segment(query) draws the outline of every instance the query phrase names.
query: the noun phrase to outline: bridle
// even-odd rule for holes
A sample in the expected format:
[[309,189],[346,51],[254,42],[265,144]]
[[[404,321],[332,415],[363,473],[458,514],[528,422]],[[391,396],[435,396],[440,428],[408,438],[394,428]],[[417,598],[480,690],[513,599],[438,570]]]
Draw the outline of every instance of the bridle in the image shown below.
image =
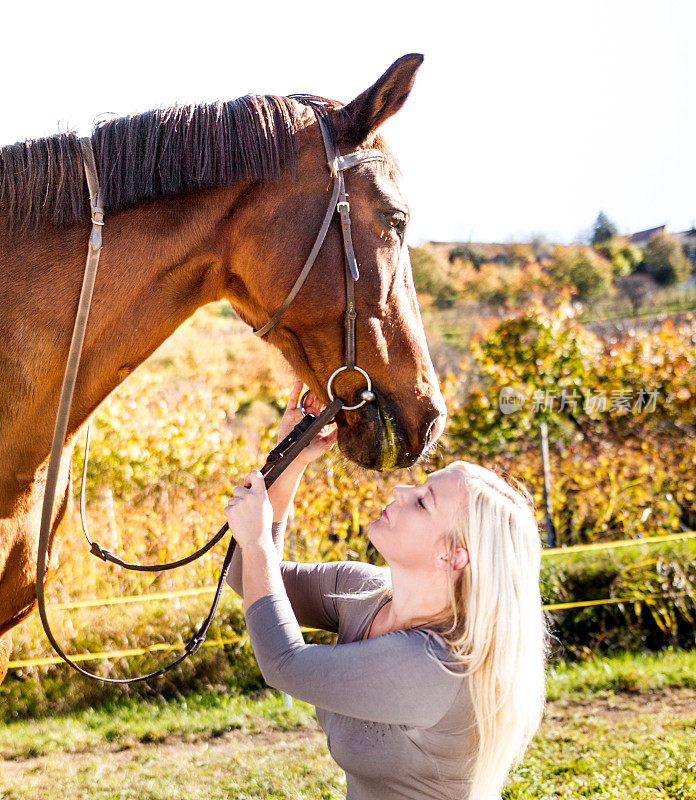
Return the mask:
[[[366,371],[356,365],[356,322],[355,287],[359,272],[352,241],[349,198],[346,190],[344,172],[367,161],[384,160],[384,154],[376,149],[357,150],[343,156],[334,141],[330,124],[313,98],[311,104],[322,136],[333,185],[332,194],[319,231],[309,255],[287,297],[268,321],[253,333],[262,337],[276,325],[301,289],[322,247],[335,213],[339,213],[345,262],[346,308],[344,317],[345,341],[344,363],[332,372],[327,383],[328,404],[318,417],[308,414],[278,446],[271,451],[261,471],[268,488],[322,428],[331,422],[340,411],[353,411],[374,399],[370,377]],[[165,666],[141,676],[125,679],[106,678],[89,672],[70,659],[55,639],[49,624],[45,601],[46,568],[53,508],[71,406],[87,324],[102,244],[102,228],[104,224],[104,211],[91,138],[79,139],[90,199],[92,227],[79,302],[62,385],[46,479],[38,545],[36,590],[39,613],[46,636],[58,655],[73,668],[87,677],[110,683],[125,684],[146,680],[164,674],[200,648],[219,604],[236,545],[235,539],[231,537],[209,613],[186,645],[182,654]],[[139,571],[161,572],[189,564],[209,551],[228,532],[227,522],[204,547],[186,557],[166,564],[142,565],[125,562],[91,539],[86,525],[85,490],[89,443],[88,424],[81,487],[80,507],[83,529],[93,555],[124,568]],[[333,381],[342,371],[358,371],[368,383],[357,404],[347,405],[333,391]]]
[[355,324],[357,315],[355,303],[355,284],[359,277],[359,270],[352,242],[350,211],[350,206],[343,173],[350,168],[369,161],[384,160],[384,153],[375,149],[356,151],[343,157],[332,140],[331,131],[321,113],[315,110],[315,114],[323,139],[329,170],[333,178],[333,192],[313,247],[299,275],[282,304],[265,325],[253,332],[261,338],[276,325],[299,292],[307,277],[322,246],[335,212],[339,212],[344,253],[346,293],[344,365],[336,369],[327,381],[327,395],[333,400],[332,384],[338,374],[347,370],[359,371],[367,381],[367,387],[357,405],[343,407],[344,411],[355,410],[374,398],[371,389],[371,380],[366,371],[356,365]]

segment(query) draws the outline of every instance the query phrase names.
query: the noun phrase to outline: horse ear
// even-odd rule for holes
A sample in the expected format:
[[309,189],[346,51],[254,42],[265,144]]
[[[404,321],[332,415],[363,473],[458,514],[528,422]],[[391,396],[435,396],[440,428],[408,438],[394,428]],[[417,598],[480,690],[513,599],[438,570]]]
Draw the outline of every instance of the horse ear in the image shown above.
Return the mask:
[[422,54],[408,54],[395,61],[375,83],[340,110],[337,127],[337,132],[342,139],[355,144],[363,142],[374,133],[383,122],[400,110],[411,90],[415,79],[415,75],[424,58]]

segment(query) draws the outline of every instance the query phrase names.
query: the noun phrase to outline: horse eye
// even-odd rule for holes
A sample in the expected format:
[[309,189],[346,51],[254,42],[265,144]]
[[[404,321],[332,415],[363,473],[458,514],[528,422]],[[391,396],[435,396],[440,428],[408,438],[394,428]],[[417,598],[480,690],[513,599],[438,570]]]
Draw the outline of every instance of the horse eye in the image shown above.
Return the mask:
[[386,212],[384,216],[385,221],[388,226],[396,230],[400,235],[404,232],[407,220],[405,215],[401,212]]

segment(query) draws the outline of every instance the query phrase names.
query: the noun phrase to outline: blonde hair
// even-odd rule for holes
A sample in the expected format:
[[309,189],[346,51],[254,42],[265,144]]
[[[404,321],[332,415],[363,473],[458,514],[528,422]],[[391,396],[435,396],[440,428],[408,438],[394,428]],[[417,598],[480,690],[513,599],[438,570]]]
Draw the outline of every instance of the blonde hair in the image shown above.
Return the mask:
[[[469,564],[462,570],[449,569],[449,607],[445,615],[423,626],[437,631],[449,645],[451,666],[461,675],[463,670],[470,682],[478,742],[470,795],[471,800],[500,800],[500,792],[511,767],[521,759],[541,720],[545,703],[545,666],[548,638],[542,607],[539,583],[541,544],[532,498],[520,483],[515,488],[493,471],[469,462],[455,461],[447,467],[459,469],[464,475],[466,490],[451,530],[446,536],[446,545],[451,554],[461,546],[469,552]],[[392,593],[390,575],[387,569],[383,581],[350,595],[331,595],[345,599],[376,599],[378,604]]]
[[459,461],[448,465],[464,472],[466,489],[460,513],[447,539],[450,551],[463,546],[469,553],[469,563],[464,569],[450,572],[449,588],[450,614],[444,625],[438,626],[454,658],[465,665],[470,680],[478,741],[471,791],[472,800],[496,800],[510,769],[522,756],[541,720],[545,701],[545,665],[548,635],[542,609],[539,581],[541,543],[530,494],[520,485],[514,488],[494,472],[472,463]]

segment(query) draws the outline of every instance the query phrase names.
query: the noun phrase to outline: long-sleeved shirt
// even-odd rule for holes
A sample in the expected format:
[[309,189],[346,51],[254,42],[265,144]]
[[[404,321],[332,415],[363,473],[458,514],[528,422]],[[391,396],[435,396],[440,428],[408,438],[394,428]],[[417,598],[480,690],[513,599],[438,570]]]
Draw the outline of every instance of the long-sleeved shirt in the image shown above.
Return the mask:
[[[465,800],[469,797],[470,781],[477,744],[476,729],[468,681],[448,658],[448,646],[440,635],[425,628],[394,631],[368,639],[363,638],[387,597],[343,598],[339,596],[384,586],[386,570],[362,562],[299,563],[282,561],[281,571],[287,595],[269,594],[255,601],[245,612],[251,643],[266,683],[314,705],[332,757],[346,772],[347,800]],[[338,633],[337,645],[306,645],[298,623]],[[238,548],[227,580],[240,595],[242,588],[241,555]],[[277,547],[281,543],[285,525],[275,523],[273,532]]]

